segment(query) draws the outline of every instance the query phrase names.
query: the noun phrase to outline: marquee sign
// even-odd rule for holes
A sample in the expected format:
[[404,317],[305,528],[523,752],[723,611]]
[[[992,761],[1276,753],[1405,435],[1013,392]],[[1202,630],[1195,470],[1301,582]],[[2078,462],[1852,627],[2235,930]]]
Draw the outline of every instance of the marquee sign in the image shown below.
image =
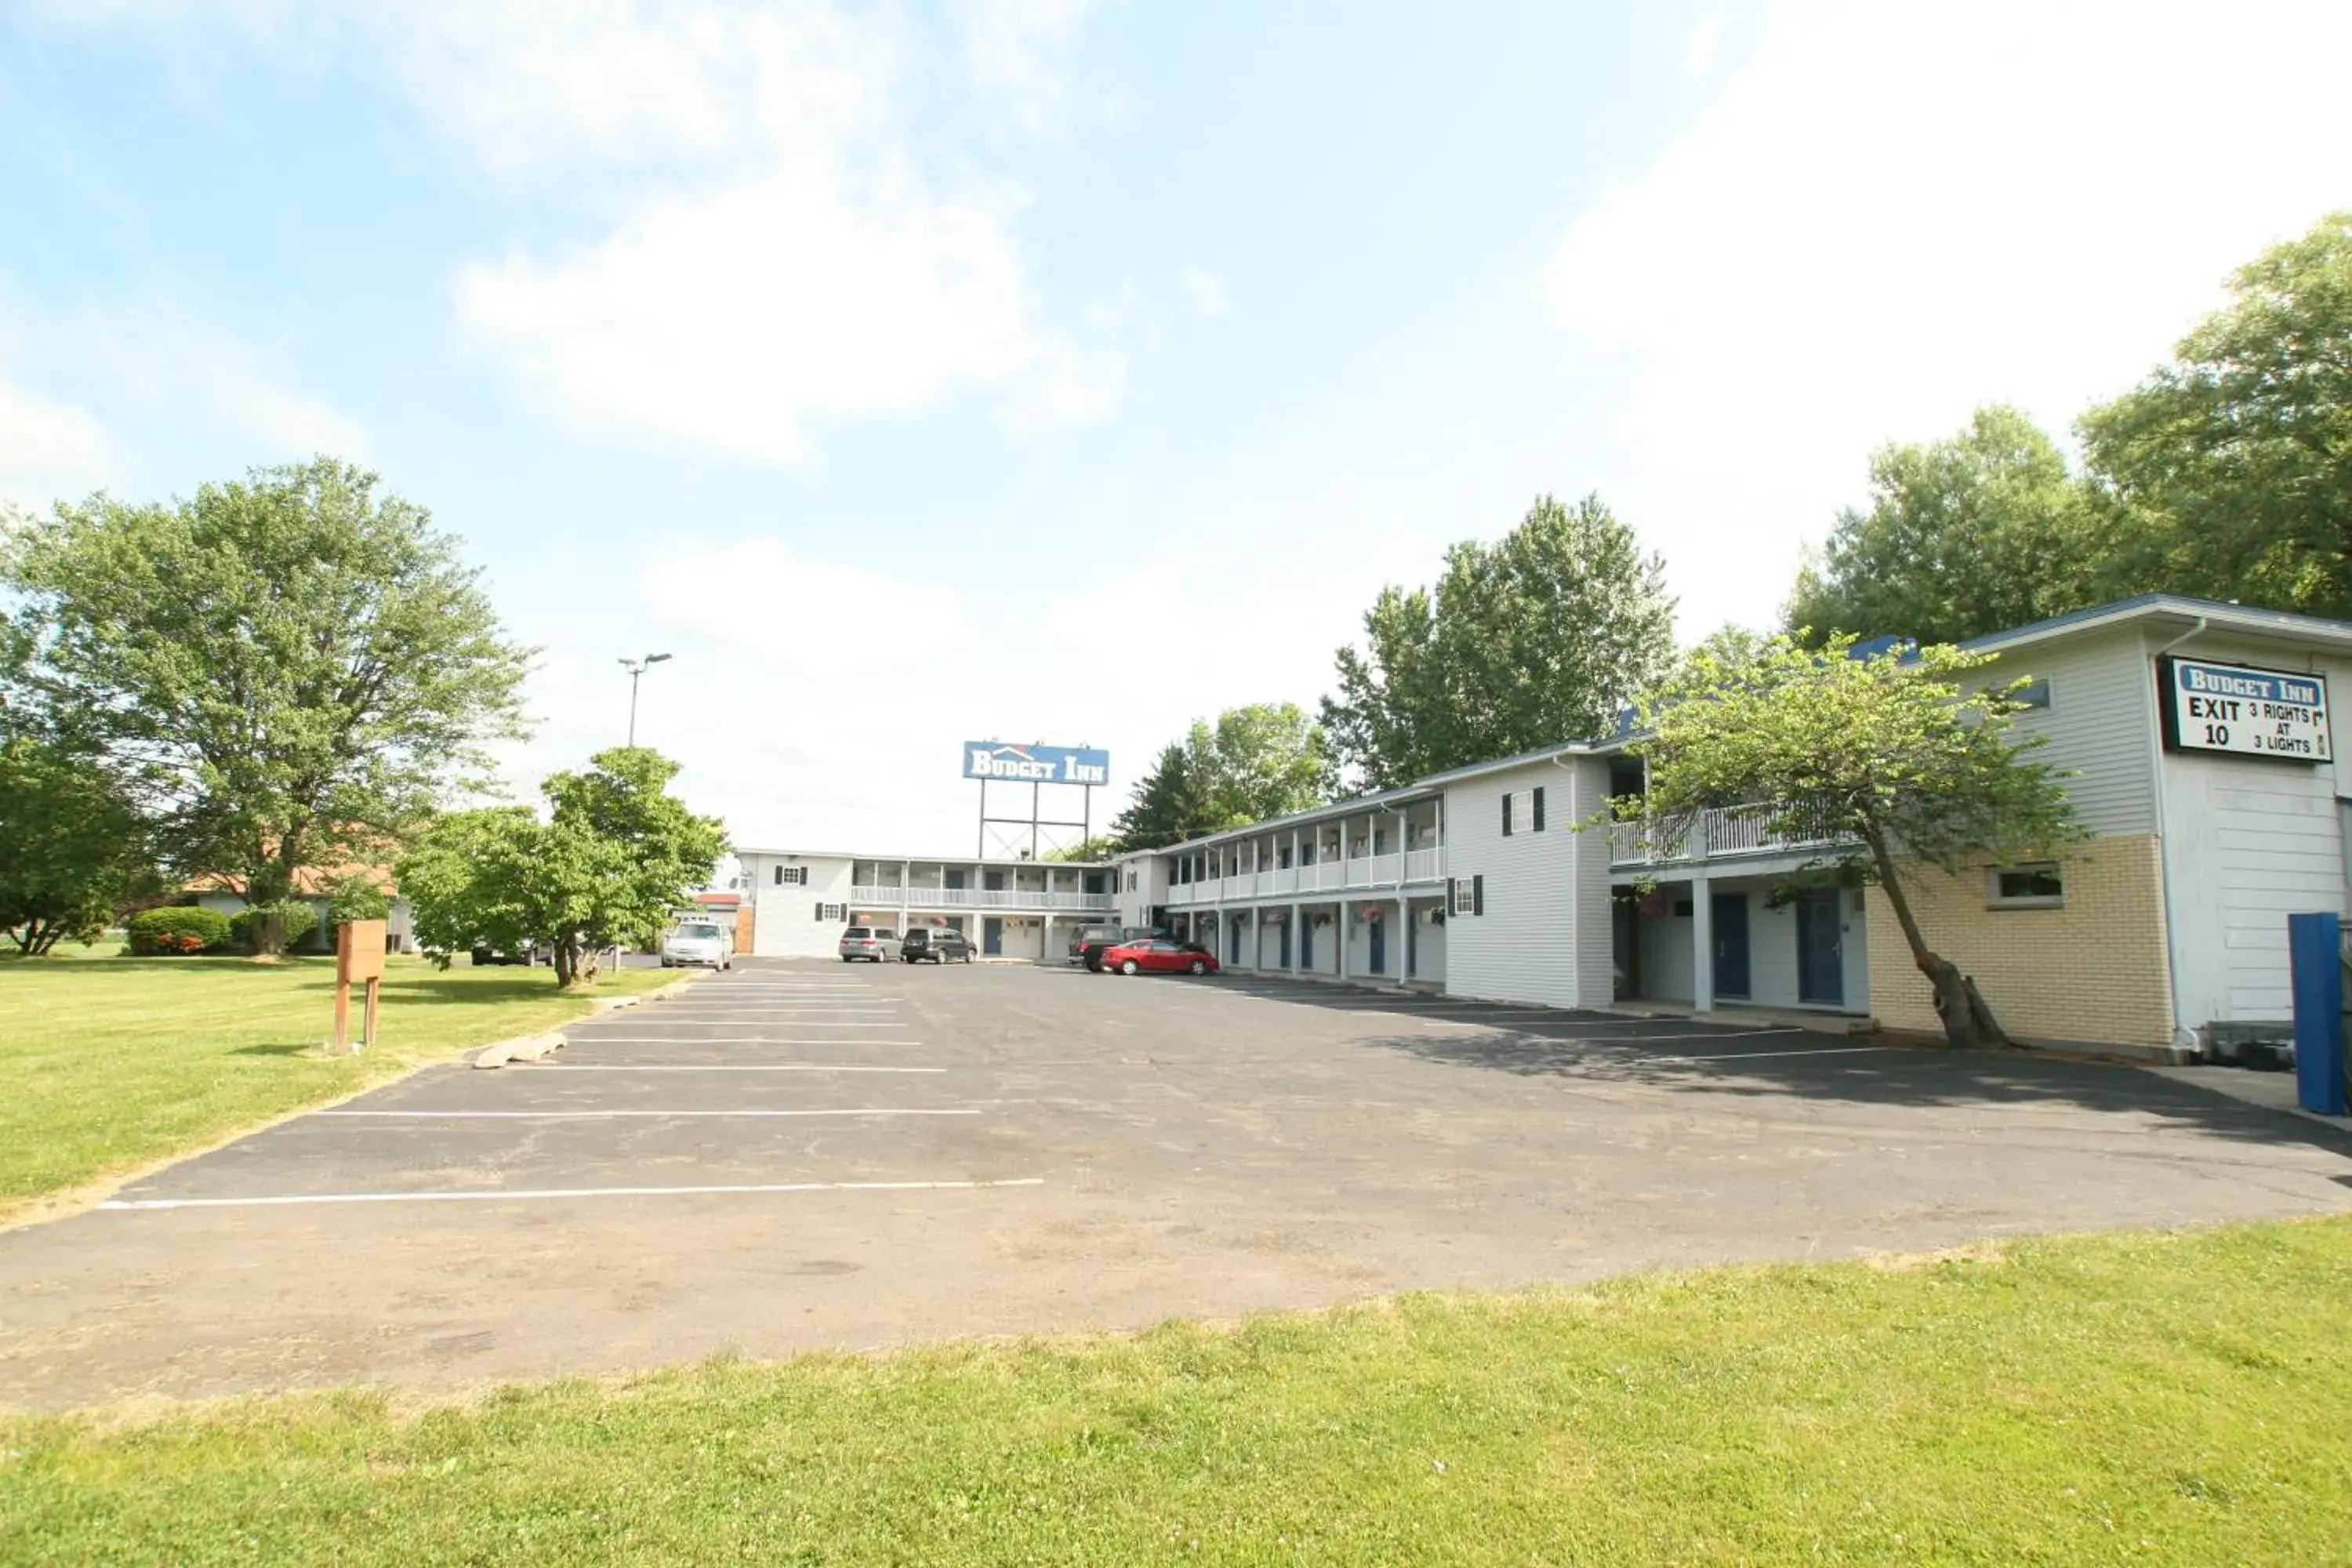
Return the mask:
[[2163,742],[2168,749],[2306,762],[2332,761],[2332,742],[2325,677],[2307,673],[2274,670],[2166,657],[2158,660]]
[[1108,753],[1104,750],[1041,745],[1022,746],[994,742],[968,742],[962,748],[964,761],[963,778],[980,780],[1101,785],[1108,784]]

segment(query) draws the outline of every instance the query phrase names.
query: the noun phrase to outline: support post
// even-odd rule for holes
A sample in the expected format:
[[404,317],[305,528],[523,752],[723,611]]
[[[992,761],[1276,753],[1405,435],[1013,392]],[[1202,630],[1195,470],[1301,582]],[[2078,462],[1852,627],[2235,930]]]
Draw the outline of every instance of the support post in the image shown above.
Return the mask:
[[1709,878],[1694,875],[1690,884],[1692,889],[1694,962],[1694,1012],[1712,1012],[1714,1005],[1714,936],[1712,928],[1711,887]]

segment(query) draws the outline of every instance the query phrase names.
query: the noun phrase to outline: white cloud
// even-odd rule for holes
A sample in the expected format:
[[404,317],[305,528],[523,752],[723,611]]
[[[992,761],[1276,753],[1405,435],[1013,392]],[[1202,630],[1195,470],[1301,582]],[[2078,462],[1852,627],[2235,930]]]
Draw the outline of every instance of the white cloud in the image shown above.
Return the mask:
[[1206,320],[1223,316],[1228,309],[1226,291],[1221,279],[1213,273],[1200,266],[1187,267],[1180,276],[1180,286],[1195,316]]
[[[579,428],[651,437],[781,465],[813,461],[824,426],[917,413],[973,392],[995,394],[1016,428],[1102,418],[1118,401],[1125,363],[1116,349],[1056,330],[1037,301],[1015,232],[1021,193],[980,173],[929,170],[915,150],[927,49],[945,46],[887,12],[853,14],[820,2],[762,8],[708,0],[644,5],[436,6],[418,12],[394,34],[404,76],[428,116],[497,176],[594,189],[604,220],[585,243],[463,263],[452,290],[463,329],[543,405]],[[960,13],[974,90],[1049,120],[1063,56],[1086,7],[1066,0]]]
[[2060,430],[2086,405],[2137,380],[2217,298],[2230,268],[2351,198],[2352,124],[2338,112],[2340,62],[2352,48],[2352,8],[2254,0],[2230,8],[2130,0],[2012,0],[1895,7],[1864,0],[1788,1],[1763,17],[1755,48],[1685,132],[1571,223],[1541,277],[1539,297],[1559,326],[1631,367],[1622,426],[1652,499],[1652,531],[1668,550],[1693,633],[1725,616],[1769,614],[1757,584],[1786,584],[1800,538],[1822,534],[1836,506],[1857,497],[1873,445],[1944,434],[1986,400],[2018,401]]
[[365,432],[356,421],[324,401],[299,390],[271,352],[161,298],[140,298],[47,314],[36,311],[0,279],[0,498],[32,506],[103,488],[127,489],[140,483],[137,433],[143,428],[205,432],[250,445],[256,460],[299,459],[320,450],[357,458],[367,450]]
[[723,543],[685,537],[669,545],[641,576],[656,614],[667,625],[697,633],[719,646],[756,657],[780,674],[834,678],[854,686],[866,672],[919,668],[936,662],[938,647],[952,646],[970,630],[951,591],[805,553],[773,536],[754,536]]
[[117,439],[89,410],[0,377],[0,508],[13,503],[37,511],[48,501],[77,497],[108,483],[121,472],[121,455]]

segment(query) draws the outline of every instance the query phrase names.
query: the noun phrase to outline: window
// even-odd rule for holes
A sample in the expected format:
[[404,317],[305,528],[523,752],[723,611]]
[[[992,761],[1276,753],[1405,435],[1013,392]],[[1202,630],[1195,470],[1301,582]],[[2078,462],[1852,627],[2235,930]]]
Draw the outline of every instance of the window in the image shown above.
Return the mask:
[[846,906],[839,903],[818,903],[815,907],[815,920],[820,922],[846,921]]
[[1457,916],[1479,915],[1484,913],[1483,875],[1465,879],[1454,879],[1450,881],[1449,907],[1451,914]]
[[802,866],[779,866],[774,868],[773,881],[776,886],[794,885],[806,886],[808,878],[808,868]]
[[1526,791],[1506,794],[1502,798],[1502,832],[1507,837],[1517,832],[1542,832],[1545,828],[1545,790],[1539,786]]
[[2052,705],[2051,684],[2048,678],[2033,678],[2015,690],[2013,700],[2019,707],[2025,709],[2047,709]]
[[1990,871],[1990,904],[1995,908],[2044,908],[2063,905],[2063,873],[2054,862],[2016,867],[1996,868]]

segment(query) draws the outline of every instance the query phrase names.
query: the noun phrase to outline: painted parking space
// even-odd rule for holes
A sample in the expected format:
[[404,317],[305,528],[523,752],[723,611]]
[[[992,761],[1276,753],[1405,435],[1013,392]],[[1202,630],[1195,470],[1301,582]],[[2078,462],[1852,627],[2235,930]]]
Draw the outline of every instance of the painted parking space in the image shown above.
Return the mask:
[[0,1236],[0,1401],[48,1405],[150,1392],[198,1394],[357,1380],[440,1388],[503,1377],[607,1373],[730,1351],[763,1355],[950,1336],[1147,1326],[1174,1315],[1229,1318],[1397,1290],[1580,1281],[1630,1268],[1936,1247],[2052,1227],[2187,1224],[2337,1209],[2352,1202],[2352,1145],[2325,1130],[2131,1068],[2013,1054],[1889,1048],[1865,1039],[1218,978],[1131,978],[1007,967],[859,969],[847,1003],[889,1006],[898,1027],[877,1034],[841,1016],[787,1029],[755,1020],[768,997],[804,1005],[839,969],[777,962],[581,1024],[548,1067],[437,1068],[173,1167],[118,1194],[122,1206]]

